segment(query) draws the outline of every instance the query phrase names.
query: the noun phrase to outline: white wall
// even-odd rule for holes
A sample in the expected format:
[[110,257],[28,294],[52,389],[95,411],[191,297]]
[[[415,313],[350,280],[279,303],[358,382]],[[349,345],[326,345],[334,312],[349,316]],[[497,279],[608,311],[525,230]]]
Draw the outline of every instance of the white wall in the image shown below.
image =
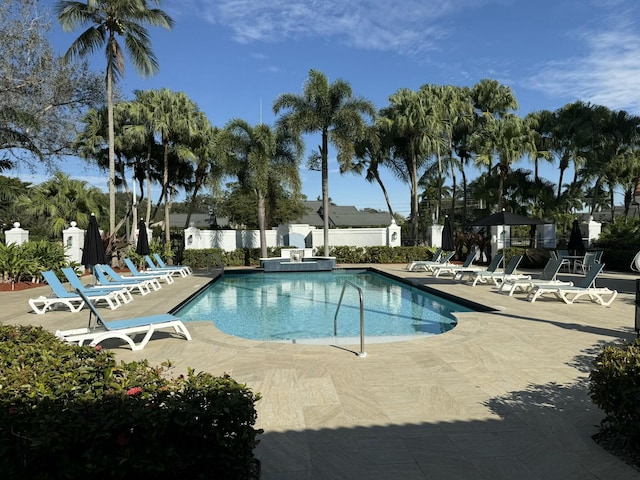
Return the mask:
[[[200,230],[193,227],[184,230],[185,236],[185,249],[196,249],[219,248],[229,252],[239,248],[260,248],[259,230]],[[361,228],[329,229],[329,246],[401,246],[400,227],[393,222],[389,227],[375,228]],[[323,246],[324,239],[323,230],[303,224],[281,225],[277,228],[266,232],[268,247],[287,246],[285,240],[290,235],[304,236],[308,248],[318,249]]]

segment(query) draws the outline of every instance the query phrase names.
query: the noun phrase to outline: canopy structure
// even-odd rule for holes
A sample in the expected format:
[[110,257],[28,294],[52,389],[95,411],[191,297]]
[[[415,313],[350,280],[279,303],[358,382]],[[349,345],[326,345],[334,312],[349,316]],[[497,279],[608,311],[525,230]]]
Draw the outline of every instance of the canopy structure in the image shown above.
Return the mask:
[[[467,225],[474,226],[500,226],[535,225],[540,225],[545,223],[542,220],[525,216],[518,214],[507,212],[503,209],[501,212],[495,213],[474,222],[471,222]],[[503,249],[507,246],[503,243]]]

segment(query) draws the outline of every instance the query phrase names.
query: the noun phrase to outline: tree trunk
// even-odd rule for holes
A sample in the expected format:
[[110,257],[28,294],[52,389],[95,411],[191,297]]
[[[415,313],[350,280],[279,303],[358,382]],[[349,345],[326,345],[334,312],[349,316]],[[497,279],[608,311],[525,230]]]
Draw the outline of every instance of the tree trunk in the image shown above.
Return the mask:
[[258,222],[260,234],[260,240],[261,252],[262,258],[268,258],[267,241],[266,237],[265,214],[265,200],[264,196],[262,192],[258,191],[257,194]]
[[109,199],[109,237],[115,235],[115,217],[116,213],[115,186],[115,170],[114,121],[113,88],[113,72],[110,63],[107,64],[107,76],[106,80],[107,96],[108,126],[108,147],[109,177],[108,181]]
[[329,257],[329,204],[328,177],[328,132],[325,128],[322,133],[322,145],[321,150],[322,168],[322,186],[323,208],[323,218],[324,256]]
[[165,140],[164,151],[164,160],[163,183],[164,205],[164,220],[165,240],[166,244],[170,244],[170,233],[169,210],[169,196],[168,192],[169,180],[169,175],[168,144]]

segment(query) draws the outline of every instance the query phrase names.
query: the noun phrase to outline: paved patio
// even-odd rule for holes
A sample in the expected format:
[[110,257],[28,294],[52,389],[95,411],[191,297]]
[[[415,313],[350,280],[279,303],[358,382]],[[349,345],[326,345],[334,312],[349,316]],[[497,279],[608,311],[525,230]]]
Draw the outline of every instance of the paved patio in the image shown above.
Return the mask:
[[[366,345],[367,358],[356,357],[359,345],[335,347],[249,341],[222,334],[210,323],[187,324],[194,340],[190,342],[159,333],[141,353],[123,348],[113,348],[119,358],[126,361],[147,358],[153,365],[171,359],[177,376],[189,367],[217,374],[227,373],[263,396],[258,403],[258,427],[266,430],[255,453],[262,461],[262,479],[492,479],[547,480],[638,479],[640,473],[600,448],[591,438],[604,415],[589,401],[587,385],[590,363],[603,346],[634,338],[635,275],[606,272],[599,281],[622,292],[609,308],[584,301],[571,306],[545,297],[532,304],[519,295],[508,297],[483,284],[473,287],[443,278],[433,279],[425,273],[404,271],[404,265],[376,265],[377,269],[496,308],[497,312],[460,314],[458,326],[446,334],[404,342]],[[49,293],[46,286],[35,290],[0,294],[0,322],[41,325],[51,330],[84,326],[88,313],[50,312],[42,316],[30,313],[27,298]],[[146,297],[136,296],[134,302],[114,311],[101,309],[108,320],[165,312],[206,284],[212,277],[198,272]]]

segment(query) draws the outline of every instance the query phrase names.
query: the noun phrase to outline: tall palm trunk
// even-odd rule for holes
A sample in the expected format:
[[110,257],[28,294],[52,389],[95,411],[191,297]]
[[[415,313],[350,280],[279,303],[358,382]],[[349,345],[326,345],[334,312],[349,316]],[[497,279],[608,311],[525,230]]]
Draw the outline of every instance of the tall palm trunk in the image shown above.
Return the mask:
[[410,169],[411,173],[410,177],[411,187],[410,185],[411,205],[411,230],[412,240],[414,245],[418,245],[418,225],[419,221],[418,216],[419,203],[418,198],[418,185],[417,162],[416,154],[412,144],[411,147],[411,162]]
[[321,152],[322,164],[321,168],[322,172],[322,186],[323,208],[323,218],[324,256],[329,257],[329,202],[328,179],[328,130],[324,127],[322,134],[322,145]]
[[165,142],[164,149],[164,156],[163,179],[163,184],[164,206],[164,219],[165,241],[168,246],[170,243],[170,232],[169,209],[170,209],[168,188],[169,182],[169,170],[168,147],[168,143]]
[[264,193],[258,189],[257,193],[258,221],[260,236],[261,254],[263,258],[268,258],[267,245],[266,233],[265,210],[265,200]]
[[375,179],[379,185],[383,193],[391,219],[394,219],[394,213],[391,205],[390,200],[388,193],[388,192],[381,179],[377,170],[378,169],[376,169],[371,172]]
[[115,217],[116,213],[115,202],[115,165],[114,124],[113,88],[113,72],[110,62],[107,66],[107,75],[106,79],[107,97],[108,125],[108,143],[109,177],[108,181],[109,199],[109,236],[115,235]]

